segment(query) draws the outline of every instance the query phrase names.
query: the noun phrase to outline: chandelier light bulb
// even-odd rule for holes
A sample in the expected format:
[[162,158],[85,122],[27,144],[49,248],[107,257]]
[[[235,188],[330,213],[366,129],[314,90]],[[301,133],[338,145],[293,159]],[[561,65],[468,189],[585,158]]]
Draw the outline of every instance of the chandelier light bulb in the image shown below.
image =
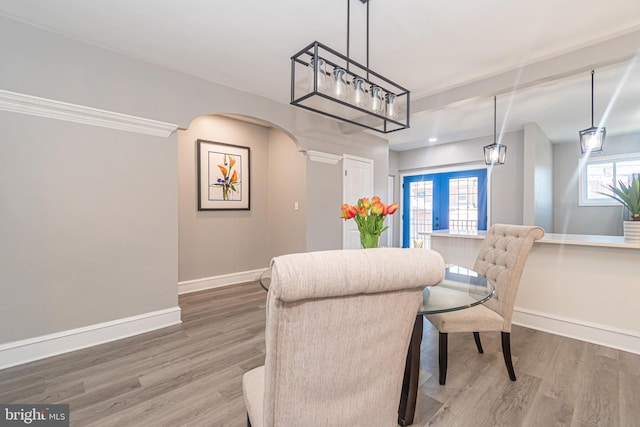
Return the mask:
[[589,150],[592,150],[599,146],[599,138],[592,134],[592,135],[587,136],[586,141],[586,145]]
[[589,131],[581,133],[581,137],[583,140],[583,144],[585,148],[585,152],[598,152],[602,150],[605,133],[602,129],[600,129],[593,127]]
[[373,85],[371,87],[371,99],[370,110],[375,113],[380,113],[384,111],[384,92],[379,86]]
[[386,97],[386,113],[387,117],[393,119],[397,117],[397,96],[391,93],[388,93]]
[[500,148],[496,147],[492,150],[491,149],[490,155],[491,163],[494,163],[498,161],[499,157],[499,149]]
[[364,80],[361,78],[356,76],[353,80],[353,101],[356,106],[362,108],[366,108],[367,104],[367,99],[364,87]]
[[337,66],[333,71],[333,87],[334,95],[336,98],[344,100],[347,96],[347,85],[344,79],[345,70]]

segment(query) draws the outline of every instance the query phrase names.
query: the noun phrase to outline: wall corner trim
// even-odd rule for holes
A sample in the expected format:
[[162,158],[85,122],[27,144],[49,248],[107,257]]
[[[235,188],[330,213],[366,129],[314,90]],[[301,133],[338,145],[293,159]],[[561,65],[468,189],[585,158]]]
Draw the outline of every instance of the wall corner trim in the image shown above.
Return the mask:
[[312,161],[317,162],[335,165],[344,158],[338,155],[310,150],[307,151],[305,151],[306,156]]
[[181,323],[181,308],[177,306],[171,308],[150,312],[93,325],[3,344],[0,344],[0,369],[6,368],[61,354],[105,343],[167,327]]
[[162,137],[167,137],[178,129],[178,125],[94,108],[8,91],[0,89],[0,110],[37,116],[108,128]]

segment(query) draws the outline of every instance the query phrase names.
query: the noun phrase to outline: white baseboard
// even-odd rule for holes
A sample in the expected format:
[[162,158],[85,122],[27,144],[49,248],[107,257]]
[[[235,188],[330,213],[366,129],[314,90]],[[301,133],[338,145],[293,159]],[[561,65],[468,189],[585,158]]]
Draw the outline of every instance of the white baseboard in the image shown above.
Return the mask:
[[194,292],[236,284],[254,281],[257,281],[262,273],[268,269],[265,268],[210,277],[186,281],[178,282],[178,294],[184,294]]
[[639,331],[624,330],[605,325],[593,323],[536,311],[517,307],[515,307],[512,322],[518,325],[575,339],[605,346],[637,354],[640,354],[640,335]]
[[0,344],[0,369],[6,368],[60,354],[101,344],[139,334],[181,323],[181,310],[179,306],[167,309],[161,310],[70,330],[23,340]]

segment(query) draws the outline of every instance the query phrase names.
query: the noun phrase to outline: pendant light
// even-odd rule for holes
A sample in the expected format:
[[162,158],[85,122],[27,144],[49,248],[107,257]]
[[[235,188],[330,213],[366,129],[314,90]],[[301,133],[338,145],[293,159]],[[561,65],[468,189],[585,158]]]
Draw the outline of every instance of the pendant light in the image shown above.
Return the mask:
[[406,89],[369,68],[369,0],[358,0],[366,6],[366,65],[362,65],[350,58],[349,54],[350,32],[350,8],[351,0],[347,0],[347,47],[346,56],[317,41],[312,43],[291,57],[291,104],[298,107],[382,133],[387,133],[409,128],[410,92]]
[[594,127],[594,70],[591,70],[591,127],[587,129],[579,131],[581,153],[601,153],[603,150],[603,146],[606,133],[606,127]]
[[484,147],[484,159],[486,165],[500,165],[505,163],[506,153],[507,147],[497,142],[497,129],[496,125],[497,121],[497,98],[498,97],[494,96],[494,140],[493,144],[488,145]]

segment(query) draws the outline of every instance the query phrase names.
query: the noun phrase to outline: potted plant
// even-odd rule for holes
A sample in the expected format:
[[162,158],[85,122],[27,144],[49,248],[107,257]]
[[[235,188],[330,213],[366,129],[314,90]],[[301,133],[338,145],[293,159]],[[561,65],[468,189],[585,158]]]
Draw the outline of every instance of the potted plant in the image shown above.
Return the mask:
[[610,197],[619,202],[628,209],[630,216],[630,221],[624,221],[624,236],[628,239],[640,239],[640,176],[634,174],[629,185],[625,185],[622,181],[619,181],[619,186],[607,185],[605,186],[611,193],[600,193]]

